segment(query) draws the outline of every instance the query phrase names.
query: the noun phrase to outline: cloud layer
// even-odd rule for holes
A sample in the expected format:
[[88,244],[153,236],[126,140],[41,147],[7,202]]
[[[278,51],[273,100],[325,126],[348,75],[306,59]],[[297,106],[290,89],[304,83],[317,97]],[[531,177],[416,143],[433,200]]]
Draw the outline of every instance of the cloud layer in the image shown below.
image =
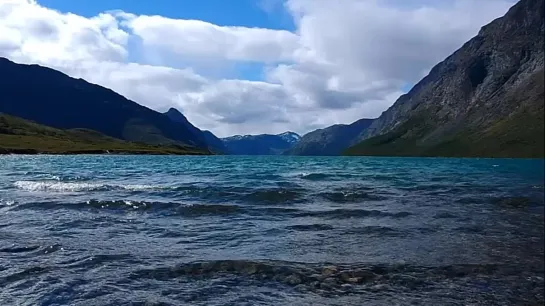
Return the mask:
[[[294,20],[297,28],[294,32],[279,30],[216,25],[205,21],[172,19],[162,16],[135,15],[130,12],[107,11],[90,18],[68,13],[61,13],[42,6],[34,0],[1,0],[0,5],[0,55],[18,62],[41,64],[110,88],[143,105],[162,111],[169,107],[178,107],[196,125],[222,136],[251,133],[277,133],[290,130],[302,133],[336,123],[348,123],[364,117],[376,117],[396,100],[403,87],[414,84],[436,64],[477,33],[480,27],[506,12],[514,0],[473,0],[415,1],[387,0],[286,0],[284,7]],[[202,69],[204,63],[221,66],[249,63],[263,67],[263,80],[222,79],[210,76]]]

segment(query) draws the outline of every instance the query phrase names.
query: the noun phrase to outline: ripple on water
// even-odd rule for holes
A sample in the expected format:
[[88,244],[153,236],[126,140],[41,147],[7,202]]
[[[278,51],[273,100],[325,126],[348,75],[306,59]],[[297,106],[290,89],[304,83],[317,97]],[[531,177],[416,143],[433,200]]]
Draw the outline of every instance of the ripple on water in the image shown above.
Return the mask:
[[187,217],[195,217],[213,215],[229,215],[244,214],[254,216],[273,216],[296,217],[312,217],[332,219],[373,218],[403,218],[412,215],[410,212],[403,211],[395,212],[376,210],[354,209],[310,210],[281,207],[236,205],[232,204],[185,204],[173,202],[154,202],[123,200],[104,201],[102,200],[90,200],[86,202],[67,203],[53,202],[36,202],[19,204],[13,207],[13,210],[80,210],[82,209],[100,211],[111,211],[142,212],[171,215],[177,215]]
[[453,305],[461,304],[540,305],[543,301],[543,185],[542,162],[513,160],[378,158],[236,157],[64,156],[21,157],[0,159],[0,192],[0,304],[11,305],[146,305],[333,305],[392,304]]
[[286,228],[290,230],[299,231],[323,231],[332,230],[333,226],[326,224],[301,224],[297,225],[287,226]]
[[325,199],[335,203],[354,203],[372,201],[379,201],[388,199],[386,197],[374,194],[365,191],[337,190],[339,191],[326,192],[320,193],[319,196]]

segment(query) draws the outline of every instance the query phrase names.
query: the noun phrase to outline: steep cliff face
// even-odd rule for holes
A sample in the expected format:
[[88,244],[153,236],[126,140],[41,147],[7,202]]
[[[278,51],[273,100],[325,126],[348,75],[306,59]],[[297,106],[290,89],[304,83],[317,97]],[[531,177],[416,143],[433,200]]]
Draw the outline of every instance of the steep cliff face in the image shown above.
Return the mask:
[[371,125],[374,119],[361,119],[349,125],[340,124],[331,126],[326,128],[313,131],[304,135],[296,145],[285,153],[285,155],[323,156],[332,156],[339,155],[350,146],[354,144],[357,136]]
[[483,27],[479,34],[438,65],[407,94],[402,96],[357,138],[362,142],[346,151],[350,155],[423,155],[469,156],[503,156],[538,157],[543,156],[543,105],[544,93],[543,78],[544,56],[544,0],[521,0],[502,17]]

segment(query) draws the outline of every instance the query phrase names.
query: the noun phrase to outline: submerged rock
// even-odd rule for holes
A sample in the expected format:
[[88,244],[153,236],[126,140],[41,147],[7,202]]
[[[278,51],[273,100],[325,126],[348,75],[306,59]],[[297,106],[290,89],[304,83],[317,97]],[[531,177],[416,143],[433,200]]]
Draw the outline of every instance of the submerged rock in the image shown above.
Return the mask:
[[337,273],[338,272],[338,268],[335,266],[327,266],[323,268],[322,273],[324,275],[329,276]]
[[525,197],[511,197],[507,198],[502,198],[495,200],[498,205],[510,208],[524,208],[528,207],[530,203],[530,199],[529,199]]
[[293,286],[298,285],[302,282],[300,277],[297,275],[293,274],[291,275],[290,275],[284,279],[285,282]]

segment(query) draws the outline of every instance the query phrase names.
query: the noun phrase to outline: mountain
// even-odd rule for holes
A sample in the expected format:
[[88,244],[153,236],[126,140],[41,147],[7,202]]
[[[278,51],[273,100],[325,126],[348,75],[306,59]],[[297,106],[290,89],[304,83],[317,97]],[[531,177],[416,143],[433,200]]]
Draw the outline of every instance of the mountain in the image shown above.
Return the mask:
[[432,156],[535,157],[544,157],[544,31],[544,0],[521,0],[502,17],[483,27],[477,35],[438,65],[408,93],[402,96],[358,137],[361,142],[344,152],[349,155]]
[[259,135],[243,135],[245,136],[238,135],[222,139],[229,153],[237,155],[279,155],[291,148],[298,142],[301,137],[297,134],[292,132],[286,132],[278,135],[263,134]]
[[361,119],[349,125],[340,124],[331,126],[323,129],[319,129],[304,135],[298,143],[292,148],[283,154],[290,155],[324,156],[332,156],[339,155],[345,150],[355,143],[357,137],[371,125],[374,119]]
[[285,132],[281,134],[276,135],[278,136],[284,140],[286,142],[293,145],[297,144],[301,139],[301,136],[296,133],[292,132]]
[[0,58],[0,91],[2,95],[0,102],[0,112],[9,114],[49,126],[61,129],[81,128],[94,130],[112,137],[125,140],[153,144],[183,144],[206,148],[204,138],[197,137],[187,126],[172,121],[164,115],[127,99],[111,90],[94,84],[89,83],[82,79],[74,79],[58,71],[37,65],[26,65],[14,63],[4,58]]
[[189,122],[185,116],[181,112],[174,108],[170,108],[167,112],[163,113],[171,120],[182,125],[193,134],[195,138],[199,139],[200,142],[206,143],[206,146],[212,151],[216,153],[227,153],[227,150],[222,141],[211,132],[209,131],[203,131],[199,129]]
[[0,113],[0,154],[13,153],[22,153],[26,154],[41,153],[55,154],[102,153],[108,153],[117,154],[121,153],[132,154],[208,154],[207,151],[195,149],[194,147],[188,147],[169,145],[171,146],[160,146],[129,142],[107,136],[95,131],[83,129],[62,130],[42,125],[20,118]]
[[206,130],[202,132],[205,140],[208,145],[209,149],[216,153],[220,153],[227,154],[231,153],[229,151],[222,140],[213,134],[212,132]]

